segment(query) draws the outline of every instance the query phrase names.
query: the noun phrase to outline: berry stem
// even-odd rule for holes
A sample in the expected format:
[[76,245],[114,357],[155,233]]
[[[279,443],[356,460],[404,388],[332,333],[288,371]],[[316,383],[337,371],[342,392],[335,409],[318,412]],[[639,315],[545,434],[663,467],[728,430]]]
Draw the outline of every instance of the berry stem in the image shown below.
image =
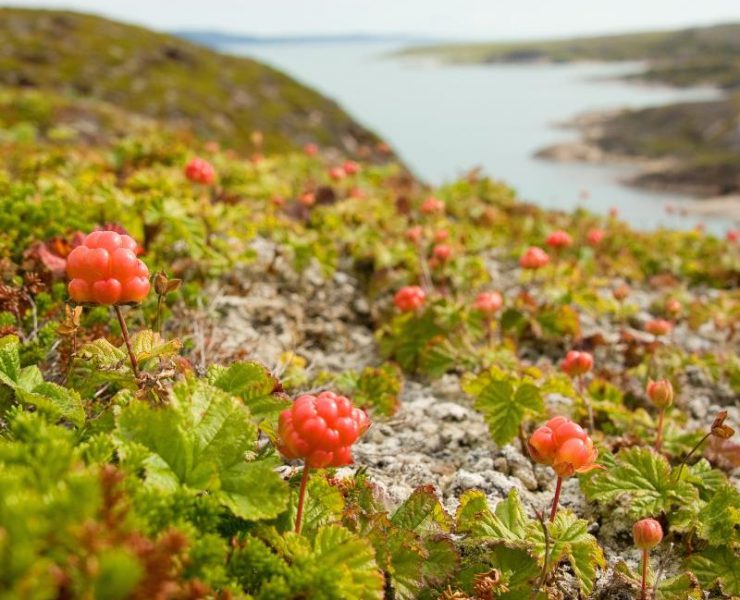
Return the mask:
[[553,522],[555,518],[559,504],[559,498],[561,493],[562,481],[562,477],[558,476],[556,484],[556,487],[550,513],[549,520],[551,522]]
[[642,572],[641,595],[641,600],[646,600],[647,596],[647,577],[649,557],[649,550],[644,549],[642,559]]
[[139,380],[139,374],[138,363],[132,347],[128,330],[123,314],[119,305],[115,305],[114,308],[120,325],[123,338],[128,351],[133,373],[136,379]]
[[662,407],[659,412],[659,416],[658,421],[656,438],[655,445],[655,450],[660,453],[661,449],[663,439],[663,435],[664,413],[665,411]]
[[301,530],[305,496],[307,483],[308,481],[310,468],[308,464],[305,464],[300,484],[298,502],[295,525],[295,533],[300,534]]
[[593,409],[589,398],[588,397],[587,392],[584,381],[584,375],[580,375],[578,378],[579,386],[579,391],[581,395],[587,410],[589,422],[589,426],[592,432],[594,429],[594,420]]

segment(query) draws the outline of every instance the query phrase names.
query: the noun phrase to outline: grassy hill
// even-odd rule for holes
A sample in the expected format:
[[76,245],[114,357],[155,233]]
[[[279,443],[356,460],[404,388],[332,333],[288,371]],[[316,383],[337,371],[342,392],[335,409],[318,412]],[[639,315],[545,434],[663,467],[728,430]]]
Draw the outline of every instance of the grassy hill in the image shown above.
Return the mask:
[[281,151],[310,141],[352,152],[362,145],[374,145],[378,141],[375,135],[358,124],[335,103],[278,71],[249,59],[223,55],[175,37],[89,15],[67,12],[0,8],[0,85],[58,91],[74,96],[104,100],[126,110],[160,120],[170,126],[188,129],[201,138],[217,140],[227,146],[245,150],[251,148],[251,135],[256,130],[264,132],[266,151]]
[[649,68],[639,76],[645,79],[679,85],[711,84],[726,88],[740,87],[740,24],[725,24],[716,26],[681,30],[566,39],[510,43],[451,44],[413,47],[401,52],[405,56],[429,56],[448,62],[464,63],[551,62],[570,62],[584,60],[613,61],[650,60]]

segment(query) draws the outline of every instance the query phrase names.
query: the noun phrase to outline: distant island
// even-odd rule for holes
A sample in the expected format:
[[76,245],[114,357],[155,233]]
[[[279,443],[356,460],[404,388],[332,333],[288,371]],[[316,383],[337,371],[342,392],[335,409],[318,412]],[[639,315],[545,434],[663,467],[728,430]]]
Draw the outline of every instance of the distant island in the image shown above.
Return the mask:
[[231,45],[244,44],[302,44],[335,43],[347,44],[356,43],[397,43],[412,44],[439,42],[428,37],[403,33],[393,34],[379,34],[365,33],[343,34],[291,35],[261,36],[245,34],[237,34],[211,30],[182,30],[170,32],[175,36],[196,43],[215,48]]
[[709,102],[684,103],[648,109],[619,111],[594,115],[581,115],[570,123],[583,133],[581,142],[559,145],[541,150],[538,156],[555,160],[574,160],[594,162],[629,161],[642,165],[644,170],[630,182],[639,185],[683,192],[704,197],[720,196],[740,206],[740,23],[679,30],[568,39],[509,43],[435,44],[409,47],[395,55],[404,58],[432,58],[443,64],[559,63],[583,61],[645,61],[645,69],[628,77],[635,80],[684,87],[702,85],[714,86],[726,92],[720,100]]

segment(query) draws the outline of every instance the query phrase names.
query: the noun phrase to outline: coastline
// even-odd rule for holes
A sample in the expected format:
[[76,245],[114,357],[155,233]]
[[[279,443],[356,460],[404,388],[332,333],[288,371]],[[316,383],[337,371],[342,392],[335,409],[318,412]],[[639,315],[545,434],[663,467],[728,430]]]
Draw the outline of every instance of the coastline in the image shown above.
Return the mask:
[[695,199],[691,201],[682,203],[680,209],[686,213],[716,217],[725,217],[740,223],[740,193],[733,191],[724,193],[713,180],[687,176],[688,166],[686,161],[672,156],[652,157],[615,151],[606,148],[604,142],[608,126],[627,111],[620,109],[584,112],[557,124],[560,128],[576,131],[579,138],[543,147],[535,152],[534,156],[544,160],[566,163],[588,163],[598,165],[626,165],[636,168],[636,173],[620,180],[625,185],[660,191],[678,193]]

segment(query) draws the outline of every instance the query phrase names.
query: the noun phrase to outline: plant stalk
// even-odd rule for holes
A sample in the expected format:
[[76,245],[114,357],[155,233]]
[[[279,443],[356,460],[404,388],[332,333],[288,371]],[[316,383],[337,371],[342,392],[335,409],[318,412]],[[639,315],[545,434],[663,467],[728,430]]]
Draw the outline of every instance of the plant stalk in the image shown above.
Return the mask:
[[550,513],[549,521],[553,522],[555,518],[559,504],[559,500],[561,492],[562,484],[562,477],[558,476],[556,484],[556,487]]
[[114,308],[120,325],[123,338],[129,354],[132,370],[137,380],[139,379],[140,373],[139,375],[138,363],[132,347],[128,330],[123,314],[119,305],[115,305]]
[[645,549],[643,550],[642,565],[642,572],[641,595],[641,600],[647,600],[647,577],[649,557],[649,550]]
[[590,399],[587,395],[586,387],[584,381],[584,375],[580,375],[578,378],[579,386],[579,391],[587,409],[590,430],[593,432],[595,428],[593,410]]
[[655,445],[655,450],[660,453],[663,439],[663,435],[664,415],[665,409],[661,408],[659,412],[659,416],[658,421],[656,438]]
[[299,495],[295,525],[295,533],[300,534],[302,525],[302,521],[307,482],[308,482],[310,468],[308,464],[305,463],[299,489]]

